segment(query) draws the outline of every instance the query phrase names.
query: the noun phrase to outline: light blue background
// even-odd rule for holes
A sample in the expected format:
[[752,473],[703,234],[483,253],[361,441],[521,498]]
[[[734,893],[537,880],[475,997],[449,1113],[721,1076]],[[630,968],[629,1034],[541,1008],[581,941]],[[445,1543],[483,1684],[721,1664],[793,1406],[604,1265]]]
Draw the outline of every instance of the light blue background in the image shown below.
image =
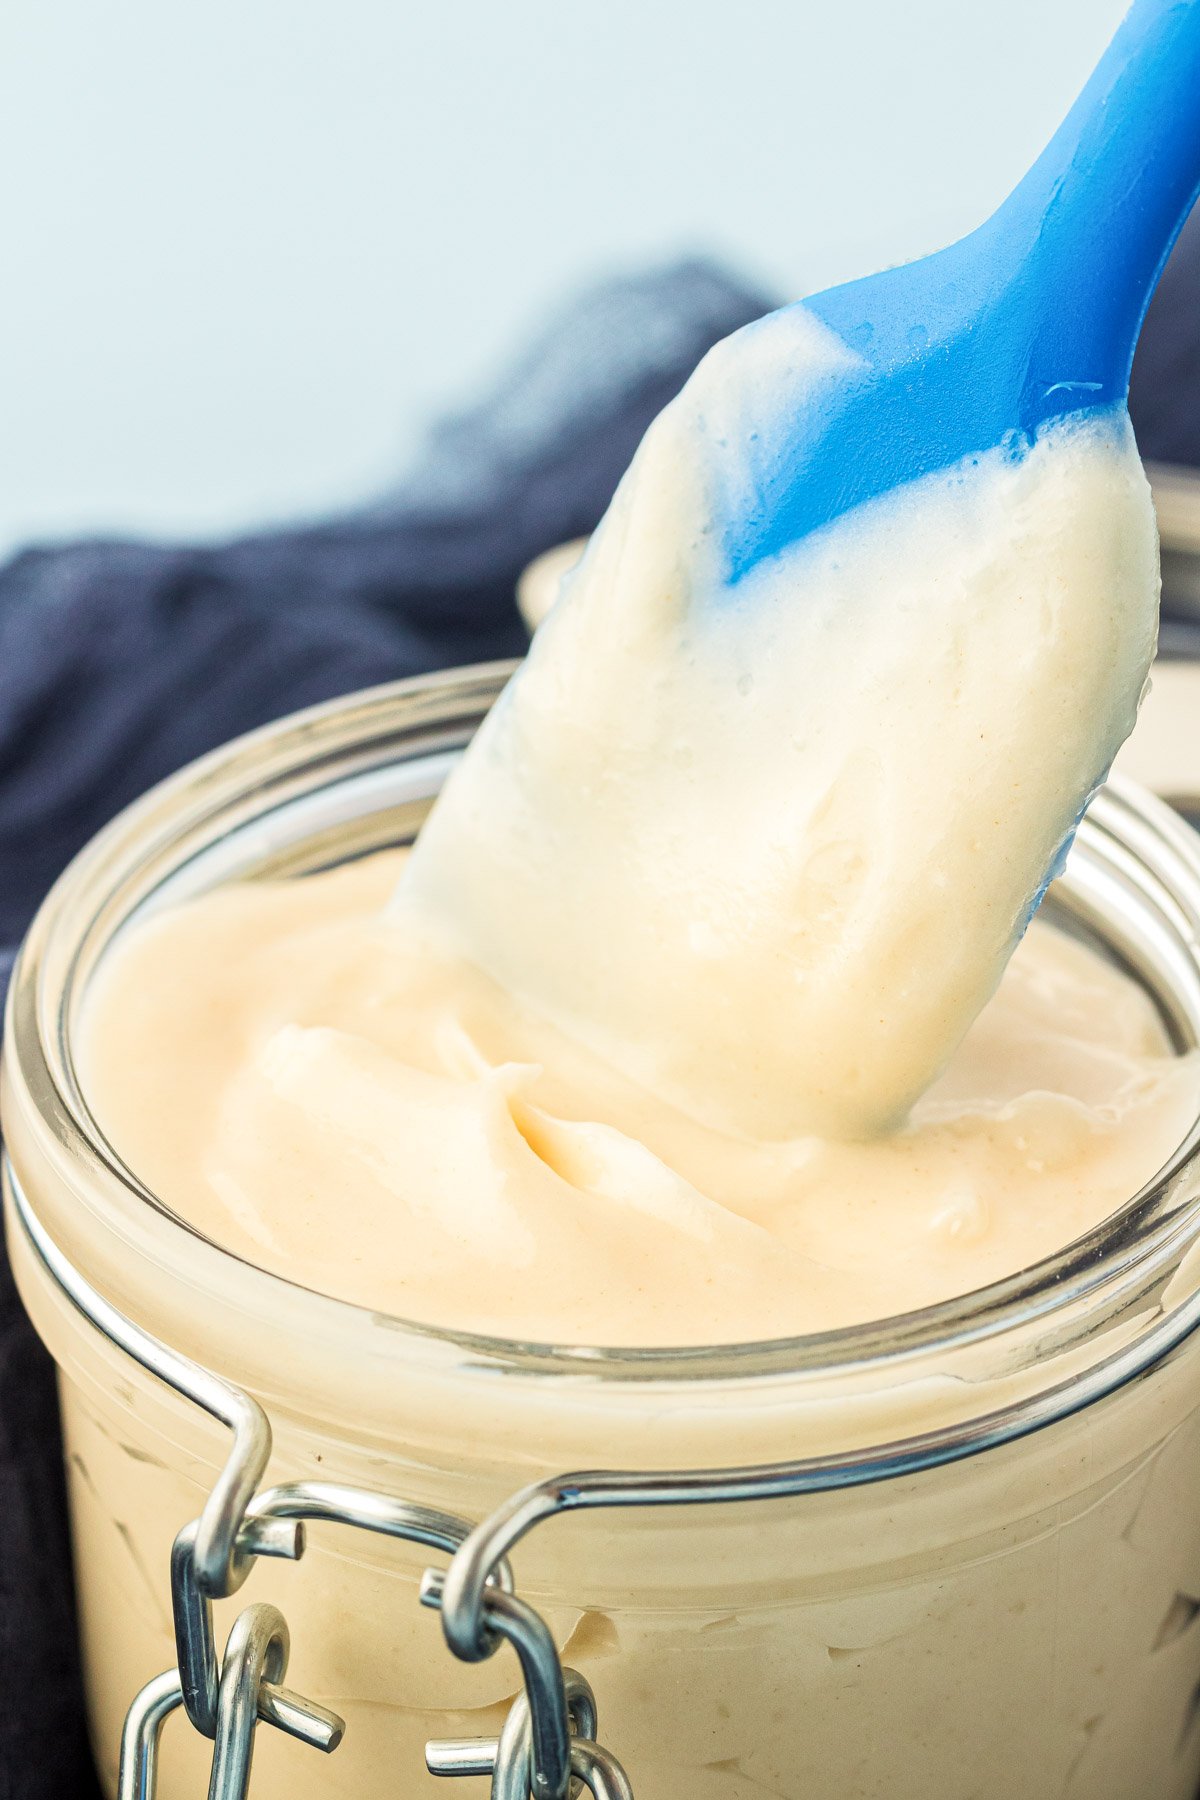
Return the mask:
[[1049,135],[1122,15],[1122,0],[647,0],[322,0],[5,0],[0,10],[0,546],[92,528],[206,535],[360,498],[401,467],[430,411],[469,394],[539,315],[596,274],[710,248],[787,296],[918,254],[965,231],[996,205]]

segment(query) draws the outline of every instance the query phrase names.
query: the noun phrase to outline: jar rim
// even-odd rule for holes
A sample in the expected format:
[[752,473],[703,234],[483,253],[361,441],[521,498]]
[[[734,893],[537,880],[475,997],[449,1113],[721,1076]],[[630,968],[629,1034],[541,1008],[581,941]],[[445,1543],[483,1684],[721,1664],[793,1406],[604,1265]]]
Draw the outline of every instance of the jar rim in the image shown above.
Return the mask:
[[[223,1262],[353,1330],[385,1330],[391,1343],[435,1345],[493,1368],[616,1379],[690,1382],[764,1375],[853,1374],[930,1352],[948,1352],[1063,1314],[1113,1284],[1145,1286],[1169,1272],[1200,1234],[1200,1191],[1179,1197],[1179,1178],[1200,1153],[1200,1117],[1162,1169],[1110,1216],[1048,1258],[969,1293],[879,1320],[781,1338],[700,1346],[593,1346],[510,1339],[402,1318],[312,1289],[250,1261],[202,1233],[145,1186],[108,1143],[91,1113],[76,1075],[69,1028],[73,984],[79,981],[85,932],[120,927],[118,893],[131,868],[186,841],[186,832],[272,794],[278,807],[295,799],[297,769],[333,768],[381,737],[395,738],[397,709],[413,714],[407,728],[422,731],[432,754],[460,747],[517,666],[507,661],[409,678],[303,710],[233,740],[164,780],[117,816],[70,863],[41,906],[13,969],[6,1011],[5,1062],[10,1080],[15,1066],[40,1121],[78,1168],[115,1186],[124,1205],[152,1212],[163,1233],[192,1240]],[[1139,971],[1173,1021],[1179,1041],[1200,1044],[1200,838],[1165,804],[1125,778],[1113,778],[1091,802],[1061,885],[1069,892],[1074,871],[1096,865],[1076,902],[1084,918],[1100,924],[1116,893],[1152,912],[1175,934],[1174,967],[1189,974],[1197,991],[1183,1019],[1170,991]],[[84,906],[89,883],[101,892]]]

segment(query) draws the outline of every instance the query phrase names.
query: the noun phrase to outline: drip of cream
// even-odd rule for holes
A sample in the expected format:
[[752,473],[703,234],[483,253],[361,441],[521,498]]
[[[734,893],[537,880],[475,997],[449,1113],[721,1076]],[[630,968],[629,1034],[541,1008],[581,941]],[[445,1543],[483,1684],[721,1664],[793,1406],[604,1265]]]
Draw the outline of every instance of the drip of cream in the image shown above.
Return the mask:
[[781,1140],[806,1132],[853,1140],[894,1126],[940,1071],[995,986],[1086,803],[1133,724],[1156,639],[1157,541],[1149,492],[1124,411],[1080,415],[1045,427],[1033,442],[998,446],[854,510],[732,583],[721,521],[745,514],[747,466],[762,466],[764,421],[783,422],[806,397],[854,377],[854,355],[802,307],[791,307],[718,346],[649,431],[605,518],[518,673],[439,798],[392,903],[393,917],[418,924],[661,1101],[728,1132]]

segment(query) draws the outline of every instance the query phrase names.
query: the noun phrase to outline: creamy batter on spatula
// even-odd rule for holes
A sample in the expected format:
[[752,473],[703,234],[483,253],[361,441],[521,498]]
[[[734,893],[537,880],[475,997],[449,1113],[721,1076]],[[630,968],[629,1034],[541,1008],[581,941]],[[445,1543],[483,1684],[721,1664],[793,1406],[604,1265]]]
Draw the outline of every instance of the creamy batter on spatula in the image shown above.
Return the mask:
[[1047,425],[1033,442],[997,447],[856,508],[735,580],[722,522],[746,514],[746,468],[762,458],[756,439],[853,377],[854,354],[802,307],[792,307],[720,344],[649,431],[611,508],[515,679],[434,807],[394,904],[652,1094],[704,1123],[759,1137],[862,1137],[895,1125],[942,1067],[991,992],[1088,798],[1132,727],[1156,638],[1158,547],[1149,493],[1123,407]]

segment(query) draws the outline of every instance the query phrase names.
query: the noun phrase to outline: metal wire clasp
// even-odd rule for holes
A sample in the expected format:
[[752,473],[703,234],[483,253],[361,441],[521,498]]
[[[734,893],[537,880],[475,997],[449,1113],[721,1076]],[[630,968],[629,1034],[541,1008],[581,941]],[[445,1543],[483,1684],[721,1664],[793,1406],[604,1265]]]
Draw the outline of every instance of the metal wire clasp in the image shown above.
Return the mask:
[[[216,1736],[220,1674],[213,1629],[212,1597],[203,1585],[195,1552],[200,1521],[194,1521],[178,1533],[173,1546],[170,1573],[177,1656],[184,1705],[194,1727],[210,1739]],[[256,1555],[279,1556],[298,1561],[305,1547],[304,1527],[299,1522],[273,1521],[246,1521],[240,1533],[241,1546]]]
[[[521,1800],[530,1792],[536,1800],[565,1800],[570,1782],[570,1750],[571,1728],[563,1669],[551,1633],[540,1615],[519,1598],[492,1588],[481,1598],[485,1626],[482,1634],[483,1652],[466,1660],[479,1661],[494,1653],[502,1640],[508,1640],[518,1655],[527,1699],[530,1748],[527,1785],[521,1792]],[[423,1604],[440,1610],[447,1578],[441,1570],[426,1570],[419,1595]]]
[[[516,1697],[498,1739],[438,1740],[426,1745],[426,1766],[437,1776],[491,1775],[491,1800],[529,1800],[534,1779],[532,1720],[527,1692]],[[590,1685],[578,1671],[564,1665],[561,1672],[570,1725],[568,1764],[571,1793],[583,1786],[598,1800],[633,1800],[632,1788],[620,1764],[595,1741],[597,1729],[596,1703]]]
[[247,1607],[237,1618],[229,1637],[221,1667],[214,1751],[208,1800],[246,1800],[255,1732],[261,1717],[329,1754],[344,1736],[344,1721],[337,1715],[308,1701],[299,1701],[278,1686],[286,1668],[290,1646],[287,1624],[276,1608],[262,1603]]
[[[342,1739],[345,1724],[337,1714],[295,1695],[280,1685],[290,1650],[287,1624],[276,1609],[260,1602],[241,1611],[230,1633],[220,1670],[214,1720],[214,1746],[208,1800],[246,1800],[257,1722],[262,1719],[329,1754]],[[169,1671],[151,1681],[136,1698],[126,1718],[121,1747],[118,1800],[154,1800],[157,1785],[158,1755],[162,1728],[172,1712],[184,1703],[184,1683],[178,1671]]]
[[258,1492],[273,1445],[269,1420],[256,1401],[153,1338],[102,1297],[75,1268],[39,1222],[4,1156],[3,1173],[16,1219],[47,1271],[78,1310],[143,1368],[228,1427],[234,1440],[200,1517],[183,1528],[172,1547],[171,1584],[178,1667],[149,1681],[129,1709],[122,1737],[117,1800],[154,1800],[161,1733],[167,1719],[182,1706],[195,1728],[214,1743],[208,1800],[246,1800],[255,1731],[260,1719],[328,1753],[341,1741],[345,1724],[337,1715],[282,1686],[289,1650],[286,1622],[274,1607],[253,1604],[238,1615],[222,1659],[217,1659],[212,1603],[238,1591],[259,1555],[299,1560],[305,1548],[304,1520],[341,1523],[441,1550],[452,1557],[449,1571],[427,1570],[420,1593],[423,1604],[441,1609],[448,1647],[463,1661],[483,1661],[507,1641],[517,1652],[524,1684],[499,1739],[473,1744],[429,1744],[427,1764],[435,1774],[491,1773],[493,1800],[565,1800],[584,1786],[599,1800],[633,1800],[621,1766],[595,1742],[596,1704],[584,1677],[563,1667],[546,1621],[515,1594],[506,1550],[540,1518],[550,1516],[579,1491],[576,1483],[525,1491],[481,1526],[386,1495],[331,1483],[298,1482]]

